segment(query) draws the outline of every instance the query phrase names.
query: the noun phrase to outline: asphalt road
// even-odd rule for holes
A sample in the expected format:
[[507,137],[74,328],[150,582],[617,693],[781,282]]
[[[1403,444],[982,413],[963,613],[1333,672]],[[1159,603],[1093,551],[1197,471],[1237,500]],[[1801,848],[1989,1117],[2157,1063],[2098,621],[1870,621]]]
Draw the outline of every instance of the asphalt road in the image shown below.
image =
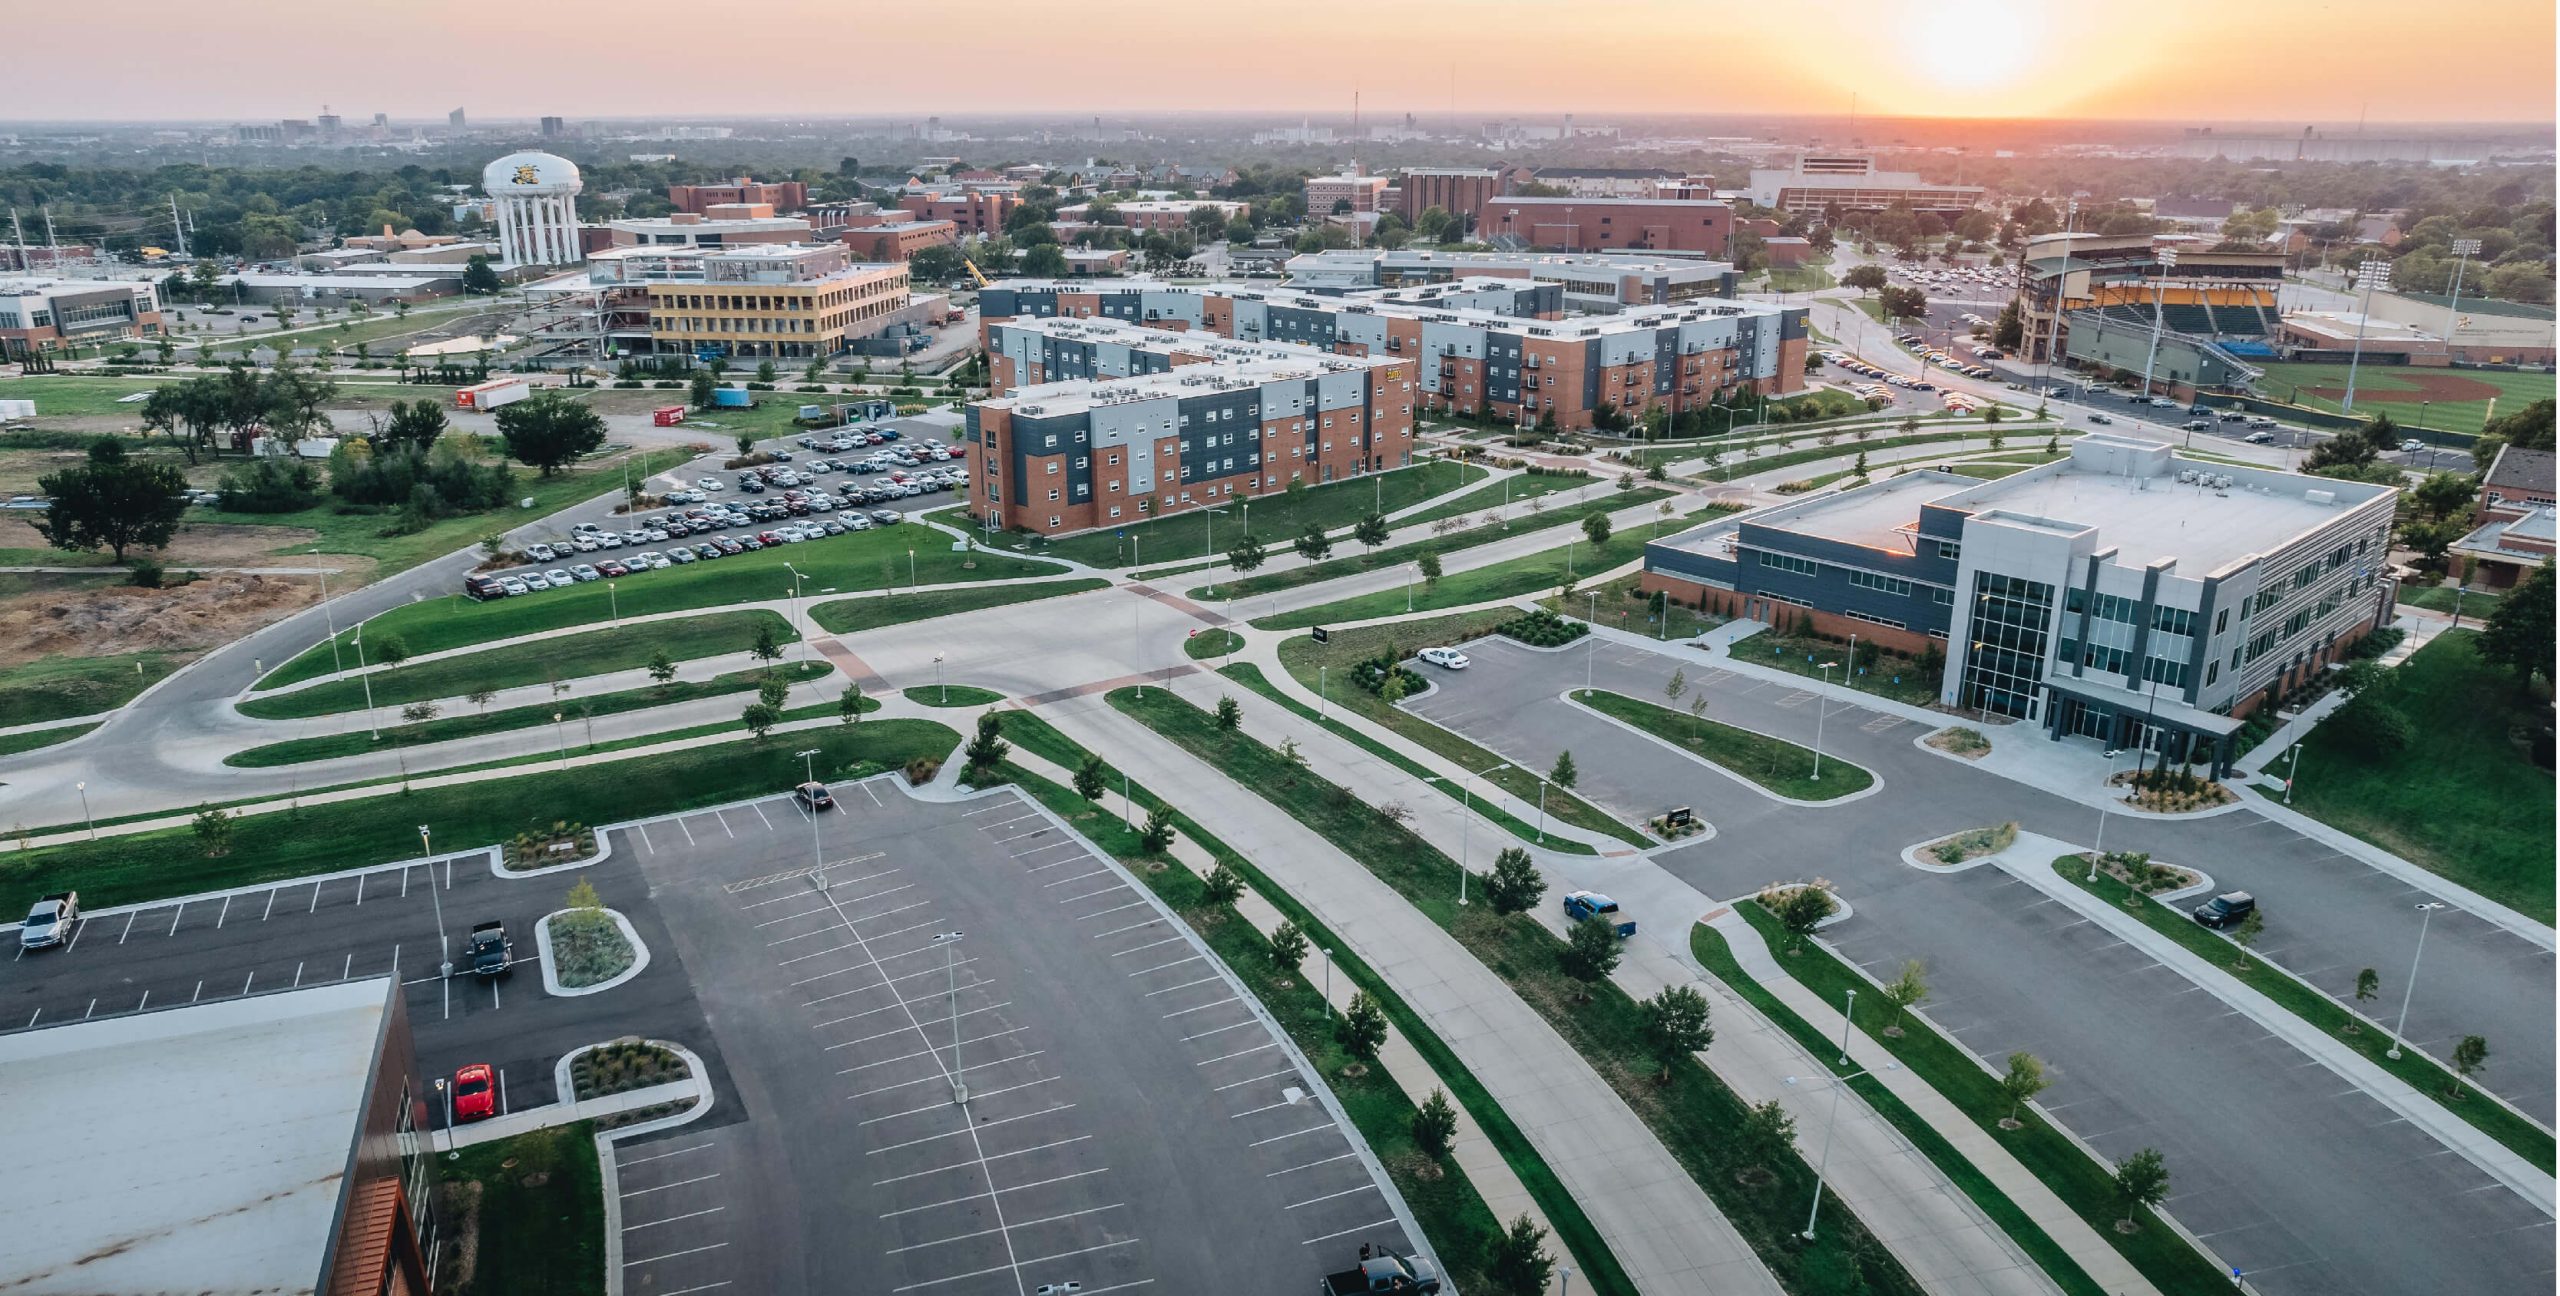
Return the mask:
[[[1465,647],[1474,664],[1461,675],[1442,673],[1414,709],[1536,769],[1573,749],[1585,796],[1631,819],[1689,804],[1717,829],[1712,840],[1655,858],[1708,896],[1741,897],[1770,881],[1822,876],[1839,884],[1857,916],[1827,932],[1844,952],[1887,981],[1912,957],[1929,965],[1930,1013],[1994,1066],[2012,1049],[2036,1053],[2057,1072],[2044,1104],[2107,1156],[2160,1147],[2176,1180],[2168,1209],[2269,1292],[2517,1291],[2548,1288],[2554,1259],[2551,1220],[2377,1104],[2150,959],[1995,870],[1927,875],[1898,862],[1902,847],[1984,824],[2015,820],[2031,831],[2087,841],[2096,816],[2085,808],[1913,747],[1924,726],[1832,700],[1823,716],[1824,749],[1881,775],[1876,793],[1818,809],[1790,808],[1559,698],[1592,670],[1601,688],[1659,699],[1674,660],[1625,645],[1547,654],[1488,639]],[[2270,915],[2261,950],[2337,991],[2356,969],[2407,949],[2388,937],[2410,927],[2405,887],[2246,812],[2178,823],[2114,818],[2107,844],[2205,868],[2223,883],[2255,889]],[[2411,1011],[2411,1037],[2441,1057],[2464,1030],[2514,1039],[2518,1054],[2508,1075],[2482,1079],[2549,1120],[2552,957],[2472,919],[2429,933],[2430,972]],[[1714,719],[1810,743],[1823,694],[1805,685],[1761,681],[1697,660],[1685,662]]]
[[[1355,1140],[1307,1095],[1314,1083],[1217,963],[1134,883],[1012,790],[955,804],[917,802],[887,779],[839,788],[840,808],[811,818],[787,801],[762,802],[763,817],[690,815],[617,834],[617,846],[639,858],[737,1081],[711,1118],[620,1149],[625,1291],[677,1292],[723,1283],[754,1292],[1016,1293],[1076,1282],[1087,1295],[1151,1285],[1165,1291],[1302,1292],[1366,1241],[1405,1249],[1407,1235]],[[954,1104],[955,1069],[970,1093],[966,1110]]]

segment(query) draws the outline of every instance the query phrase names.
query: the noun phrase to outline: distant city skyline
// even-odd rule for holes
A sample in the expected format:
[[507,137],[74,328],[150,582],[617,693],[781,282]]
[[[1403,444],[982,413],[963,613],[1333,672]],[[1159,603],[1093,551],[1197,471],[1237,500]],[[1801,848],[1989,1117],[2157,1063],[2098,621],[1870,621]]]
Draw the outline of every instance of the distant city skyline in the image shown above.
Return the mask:
[[[2455,16],[2411,22],[2407,9],[2373,0],[2156,0],[2129,21],[2121,10],[2009,0],[1841,0],[1817,12],[1721,0],[1584,0],[1573,6],[1482,0],[1464,10],[1313,0],[1269,10],[1177,10],[1143,0],[1091,0],[1071,11],[999,0],[968,22],[905,20],[816,0],[776,0],[737,35],[787,33],[805,76],[739,78],[713,72],[769,48],[757,39],[705,43],[699,7],[670,0],[554,0],[537,31],[496,31],[477,10],[332,0],[253,0],[257,21],[208,23],[200,6],[137,0],[107,36],[87,12],[41,7],[16,18],[12,120],[264,120],[317,117],[322,103],[351,120],[439,121],[456,105],[477,118],[775,116],[840,117],[1207,112],[1342,115],[1356,91],[1375,118],[1581,114],[1847,114],[1895,116],[2181,121],[2477,123],[2550,121],[2554,98],[2554,6],[2547,0],[2469,0]],[[1275,75],[1239,77],[1240,60]],[[839,53],[845,76],[822,72]]]

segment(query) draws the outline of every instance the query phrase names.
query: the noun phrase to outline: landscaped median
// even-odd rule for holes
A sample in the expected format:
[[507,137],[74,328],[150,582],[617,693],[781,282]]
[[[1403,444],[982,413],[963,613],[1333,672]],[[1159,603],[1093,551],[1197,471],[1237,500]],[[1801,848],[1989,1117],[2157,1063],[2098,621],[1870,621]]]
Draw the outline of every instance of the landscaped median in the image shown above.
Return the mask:
[[1818,757],[1814,751],[1785,740],[1709,720],[1701,714],[1681,712],[1605,690],[1573,690],[1573,701],[1641,730],[1744,779],[1777,796],[1802,801],[1829,801],[1864,791],[1874,785],[1874,776],[1862,767],[1837,758]]
[[[1781,956],[1785,966],[1802,985],[1826,1003],[1843,1001],[1847,990],[1860,990],[1851,1018],[1860,1029],[1997,1141],[2167,1296],[2200,1296],[2231,1291],[2230,1279],[2175,1230],[2156,1220],[2127,1234],[2114,1228],[2125,1212],[2114,1188],[2111,1172],[2033,1107],[2004,1097],[2000,1080],[1969,1052],[1918,1017],[1902,1011],[1868,979],[1814,941],[1802,941],[1800,953]],[[1775,952],[1800,945],[1754,900],[1734,906]],[[2003,1128],[2014,1109],[2017,1129]],[[1899,1036],[1885,1034],[1887,1027],[1900,1027]]]
[[2077,853],[2054,860],[2054,872],[2072,884],[2108,900],[2277,1005],[2317,1028],[2549,1174],[2555,1170],[2555,1136],[2513,1109],[2486,1096],[2462,1093],[2470,1087],[2430,1056],[2414,1049],[2402,1049],[2397,1060],[2388,1055],[2394,1039],[2381,1025],[2353,1013],[2316,988],[2247,951],[2225,936],[2205,929],[2177,910],[2139,895],[2117,878],[2101,872],[2096,883],[2088,883],[2088,857]]
[[1080,578],[903,592],[821,603],[810,609],[809,618],[829,633],[840,635],[961,613],[1088,592],[1108,587],[1110,582],[1102,577]]
[[[1189,590],[1187,596],[1196,599],[1220,598],[1237,601],[1371,571],[1384,570],[1419,560],[1428,551],[1445,559],[1473,547],[1503,539],[1514,534],[1529,534],[1569,524],[1578,525],[1585,516],[1612,513],[1669,498],[1670,492],[1650,487],[1605,494],[1595,499],[1576,502],[1505,521],[1489,522],[1429,538],[1224,582]],[[1701,517],[1734,510],[1718,509],[1697,515]],[[1410,518],[1393,524],[1399,527],[1414,525]]]
[[1483,778],[1518,799],[1535,804],[1543,792],[1548,814],[1559,821],[1642,848],[1656,844],[1653,839],[1542,777],[1541,773],[1505,763],[1500,755],[1424,718],[1391,705],[1353,680],[1355,667],[1392,649],[1407,653],[1426,647],[1451,645],[1482,636],[1520,615],[1515,608],[1497,608],[1331,631],[1327,643],[1318,644],[1310,637],[1293,638],[1280,645],[1281,664],[1302,688],[1323,698],[1325,709],[1338,706],[1403,737],[1468,771],[1492,770]]
[[714,613],[620,630],[597,630],[394,667],[374,666],[369,683],[353,675],[286,692],[254,695],[238,704],[241,714],[257,719],[290,719],[360,710],[368,706],[395,707],[411,702],[465,697],[472,692],[541,684],[646,667],[661,654],[674,662],[750,651],[767,632],[776,645],[797,641],[798,634],[786,619],[768,610]]
[[521,832],[566,820],[600,824],[631,818],[637,808],[662,814],[786,791],[806,777],[797,750],[816,749],[814,768],[821,779],[842,780],[902,767],[913,756],[943,757],[960,741],[956,731],[928,720],[898,719],[800,731],[772,741],[739,740],[561,770],[529,770],[509,777],[439,786],[229,817],[219,835],[176,827],[9,853],[0,859],[0,891],[34,894],[76,888],[93,909],[409,859],[419,852],[418,825],[427,823],[448,853],[503,842]]
[[1460,908],[1450,881],[1458,865],[1401,823],[1245,734],[1218,729],[1210,716],[1160,689],[1140,697],[1126,688],[1109,694],[1106,701],[1331,842],[1460,943],[1557,1031],[1649,1127],[1784,1286],[1796,1293],[1918,1293],[1920,1286],[1845,1204],[1833,1201],[1818,1240],[1801,1240],[1802,1208],[1815,1192],[1815,1171],[1799,1155],[1746,1147],[1734,1134],[1745,1127],[1748,1105],[1698,1063],[1670,1068],[1671,1083],[1657,1082],[1667,1068],[1647,1034],[1645,1009],[1605,977],[1583,982],[1566,974],[1561,957],[1568,947],[1527,914],[1498,914],[1489,902]]
[[[1374,1066],[1354,1075],[1336,1033],[1337,1021],[1301,969],[1293,976],[1274,962],[1271,945],[1228,905],[1209,902],[1203,878],[1148,851],[1141,834],[1075,792],[1009,764],[1005,775],[1122,862],[1188,922],[1246,984],[1334,1090],[1345,1111],[1389,1171],[1460,1290],[1499,1290],[1483,1281],[1484,1256],[1501,1225],[1464,1175],[1431,1164],[1412,1140],[1414,1107],[1393,1079]],[[1608,1296],[1636,1296],[1636,1289],[1594,1226],[1500,1105],[1446,1045],[1344,942],[1250,861],[1168,806],[1168,823],[1234,873],[1297,927],[1312,949],[1331,949],[1331,971],[1367,994],[1439,1078],[1453,1101],[1466,1110],[1542,1210],[1565,1247],[1588,1268],[1580,1275],[1592,1291]],[[1080,769],[1090,754],[1031,712],[1004,712],[1003,737],[1060,768]],[[1098,766],[1103,786],[1148,806],[1166,804],[1107,764]]]
[[1557,547],[1445,575],[1435,582],[1416,581],[1412,590],[1399,587],[1256,619],[1250,623],[1258,629],[1279,630],[1351,622],[1468,605],[1544,592],[1640,559],[1645,542],[1653,537],[1652,527],[1630,527],[1613,532],[1608,540],[1596,546],[1584,537]]
[[[922,528],[889,527],[763,550],[606,581],[593,581],[517,597],[478,601],[455,595],[402,605],[364,622],[360,629],[368,650],[378,656],[383,642],[395,638],[414,656],[572,627],[610,624],[611,620],[791,597],[796,587],[788,565],[803,574],[796,586],[802,595],[1003,580],[1058,574],[1055,565],[987,552],[953,552],[946,534]],[[354,660],[357,626],[341,626],[335,657],[327,640],[268,674],[256,687],[270,689],[327,674]],[[557,562],[562,567],[592,561],[594,556],[573,554]]]
[[[767,679],[779,679],[794,685],[830,674],[833,668],[821,662],[794,662],[773,669],[733,672],[702,681],[684,681],[548,703],[462,714],[384,727],[377,740],[370,730],[362,729],[268,744],[239,751],[225,758],[224,764],[237,767],[268,767],[356,756],[375,751],[447,741],[552,724],[556,715],[571,723],[712,697],[755,692]],[[877,701],[869,701],[865,710],[877,709]]]
[[[2077,1262],[1969,1160],[1875,1076],[1863,1073],[1841,1080],[1842,1067],[1824,1061],[1836,1082],[1843,1082],[1920,1151],[2069,1296],[2106,1296],[2105,1289],[2089,1277]],[[1708,971],[1787,1034],[1813,1058],[1824,1059],[1838,1056],[1837,1043],[1825,1037],[1739,966],[1722,934],[1703,923],[1692,926],[1691,952]]]

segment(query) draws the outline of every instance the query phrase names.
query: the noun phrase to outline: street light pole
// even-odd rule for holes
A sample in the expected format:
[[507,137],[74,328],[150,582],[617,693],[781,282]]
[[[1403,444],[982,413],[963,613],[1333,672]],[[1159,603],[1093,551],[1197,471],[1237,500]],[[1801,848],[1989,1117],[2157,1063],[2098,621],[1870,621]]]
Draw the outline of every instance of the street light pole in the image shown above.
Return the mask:
[[1472,823],[1473,819],[1471,797],[1473,780],[1510,767],[1510,762],[1503,762],[1455,780],[1429,775],[1425,781],[1458,783],[1462,790],[1462,836],[1461,855],[1458,862],[1460,885],[1458,903],[1462,907],[1470,904],[1467,889]]
[[1318,947],[1323,959],[1323,1003],[1325,1014],[1329,1021],[1331,1016],[1330,993],[1330,971],[1332,952],[1328,947]]
[[1839,663],[1835,661],[1818,664],[1825,687],[1823,695],[1817,697],[1817,731],[1815,737],[1813,766],[1811,776],[1811,781],[1819,781],[1822,750],[1823,725],[1827,715],[1827,695],[1829,680],[1829,671],[1838,667]]
[[[1589,649],[1586,655],[1586,697],[1594,689],[1594,676],[1596,669],[1596,648],[1598,640],[1596,633],[1592,633],[1587,636],[1590,642]],[[1597,591],[1587,591],[1587,624],[1596,627],[1596,605]]]
[[2093,885],[2097,882],[2099,863],[2103,856],[2103,839],[2113,798],[2112,781],[2115,770],[2115,753],[2111,748],[2107,754],[2107,768],[2101,791],[2101,811],[2096,838],[2090,857],[2090,868],[2086,881]]
[[76,784],[80,797],[83,809],[84,820],[88,826],[88,838],[94,842],[96,838],[94,819],[86,794],[86,781],[81,781]]
[[452,973],[452,963],[449,956],[449,943],[441,907],[440,889],[435,871],[430,826],[422,823],[418,828],[424,849],[429,878],[429,887],[439,934],[439,976],[448,980]]
[[373,741],[379,741],[380,737],[378,719],[374,706],[362,645],[362,627],[358,626],[353,641],[359,657],[359,677],[364,689],[368,721]]
[[2283,805],[2290,805],[2298,770],[2299,760],[2302,751],[2303,743],[2298,740],[2291,748]]
[[608,581],[609,604],[614,629],[619,630],[617,582]]
[[2404,1037],[2406,1019],[2416,980],[2428,925],[2431,920],[2432,912],[2449,907],[2445,902],[2427,901],[2414,906],[2422,915],[2421,931],[2413,957],[2410,978],[2404,989],[2404,1002],[2393,1031],[2393,1043],[2386,1053],[2387,1058],[2398,1060],[2401,1056],[2401,1043]]
[[948,702],[947,685],[944,678],[944,665],[946,653],[937,650],[933,659],[936,669],[937,686],[939,693],[939,701],[944,704]]
[[2388,286],[2391,276],[2391,263],[2377,258],[2370,258],[2358,264],[2356,280],[2363,293],[2358,319],[2356,336],[2345,393],[2341,405],[2342,412],[2353,414],[2357,373],[2360,365],[2361,350],[2369,317],[2371,294],[2377,286]]
[[342,672],[343,668],[339,646],[335,638],[334,615],[328,590],[328,571],[324,566],[319,573],[323,597],[324,620],[327,625],[333,658],[333,673]]
[[2458,256],[2457,274],[2453,282],[2451,296],[2449,301],[2445,339],[2450,350],[2458,325],[2458,304],[2468,257],[2482,251],[2482,241],[2478,239],[2454,239],[2449,246]]
[[931,943],[943,945],[946,950],[946,969],[953,1047],[951,1084],[954,1103],[966,1107],[968,1096],[961,1058],[961,1041],[956,992],[956,945],[962,938],[961,932],[948,932],[934,936]]

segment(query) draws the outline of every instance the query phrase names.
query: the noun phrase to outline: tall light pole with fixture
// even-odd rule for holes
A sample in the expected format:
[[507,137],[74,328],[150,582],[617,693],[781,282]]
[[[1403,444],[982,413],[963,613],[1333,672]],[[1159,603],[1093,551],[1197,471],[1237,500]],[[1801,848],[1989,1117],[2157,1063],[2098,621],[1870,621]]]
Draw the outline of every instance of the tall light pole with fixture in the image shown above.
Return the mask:
[[[813,796],[808,810],[812,831],[812,869],[823,867],[823,854],[820,842],[819,821],[819,809]],[[804,784],[815,784],[813,759],[822,749],[811,748],[794,753],[804,760]]]
[[946,951],[946,968],[953,1050],[951,1080],[952,1097],[955,1104],[966,1106],[969,1097],[964,1076],[961,1054],[961,1040],[956,991],[956,948],[964,933],[955,931],[934,935],[930,943],[943,946]]
[[[1841,1092],[1853,1081],[1873,1074],[1872,1069],[1862,1069],[1834,1078],[1831,1082],[1833,1093],[1826,1125],[1822,1151],[1817,1160],[1817,1179],[1807,1223],[1799,1236],[1807,1242],[1815,1239],[1821,1199],[1827,1175],[1827,1160],[1837,1122],[1837,1111]],[[1887,1063],[1883,1070],[1899,1070],[1898,1063]],[[1784,1082],[1790,1085],[1797,1083],[1797,1077],[1786,1077]]]
[[440,889],[435,872],[430,826],[422,823],[418,827],[429,873],[429,888],[439,935],[439,976],[449,980],[453,965],[449,955],[449,942],[441,908]]
[[2458,304],[2468,257],[2482,251],[2482,241],[2478,239],[2458,238],[2451,241],[2450,248],[2458,257],[2456,277],[2453,281],[2448,310],[2445,340],[2450,350],[2458,327]]
[[94,819],[86,793],[86,780],[76,783],[83,810],[84,820],[88,824],[87,832],[88,838],[94,842],[96,838]]
[[1510,768],[1510,763],[1504,762],[1456,779],[1451,779],[1441,776],[1427,776],[1425,781],[1455,783],[1462,788],[1462,841],[1459,865],[1460,884],[1458,902],[1461,907],[1470,904],[1467,892],[1468,870],[1473,815],[1471,802],[1472,780]]
[[2358,316],[2356,336],[2345,393],[2341,405],[2342,412],[2353,414],[2357,373],[2360,365],[2361,350],[2368,324],[2371,295],[2376,288],[2389,288],[2391,278],[2391,263],[2376,257],[2359,262],[2356,275],[2356,284],[2362,294]]
[[2401,1058],[2401,1043],[2404,1037],[2407,1012],[2413,995],[2428,925],[2434,912],[2451,906],[2439,901],[2428,901],[2417,904],[2415,908],[2422,914],[2421,930],[2413,958],[2409,982],[2404,988],[2404,1002],[2393,1031],[2393,1041],[2385,1055],[2393,1061]]
[[1823,695],[1817,695],[1817,722],[1811,780],[1819,781],[1822,750],[1823,725],[1827,712],[1827,694],[1829,683],[1829,671],[1838,668],[1840,663],[1833,661],[1818,664],[1825,687]]
[[2143,376],[2143,391],[2146,397],[2152,394],[2155,368],[2164,329],[2164,297],[2167,274],[2176,266],[2177,253],[2175,248],[2162,248],[2155,254],[2160,268],[2154,280],[2155,295],[2153,329]]
[[932,658],[936,668],[937,687],[939,692],[939,701],[943,704],[947,704],[948,696],[944,673],[945,652],[937,651]]

